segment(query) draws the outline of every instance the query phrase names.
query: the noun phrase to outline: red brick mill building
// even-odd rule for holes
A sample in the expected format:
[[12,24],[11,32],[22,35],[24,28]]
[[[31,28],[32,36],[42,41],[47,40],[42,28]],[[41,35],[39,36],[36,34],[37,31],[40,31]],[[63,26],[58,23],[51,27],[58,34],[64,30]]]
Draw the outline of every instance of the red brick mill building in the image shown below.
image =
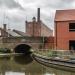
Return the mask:
[[69,50],[75,50],[75,9],[70,9],[72,10],[57,10],[55,16],[55,47],[56,49]]
[[49,49],[53,49],[54,47],[54,41],[53,30],[47,27],[42,21],[40,17],[41,16],[40,13],[40,8],[38,8],[37,15],[37,17],[33,17],[32,20],[33,21],[26,21],[26,34],[27,34],[33,37],[43,37],[43,42],[44,40],[43,44],[44,42],[44,47],[42,48]]

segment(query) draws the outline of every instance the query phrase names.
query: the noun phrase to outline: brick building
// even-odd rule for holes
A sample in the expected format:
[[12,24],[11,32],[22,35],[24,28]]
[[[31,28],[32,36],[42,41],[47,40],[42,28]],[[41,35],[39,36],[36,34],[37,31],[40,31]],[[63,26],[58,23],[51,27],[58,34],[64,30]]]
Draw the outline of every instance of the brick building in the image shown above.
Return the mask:
[[1,31],[1,36],[8,36],[9,33],[9,36],[13,36],[11,35],[13,32],[14,37],[15,35],[17,36],[21,35],[19,36],[26,36],[33,37],[31,36],[36,37],[48,37],[53,36],[53,30],[47,27],[40,19],[40,8],[38,8],[37,19],[34,17],[33,17],[31,22],[26,21],[25,24],[26,22],[26,32],[18,31],[20,30],[15,30],[15,28],[12,32],[9,28],[8,30],[6,24],[3,24],[3,28],[0,29]]
[[7,25],[5,24],[3,24],[3,28],[0,28],[0,37],[21,37],[21,35],[17,33],[13,30],[9,29],[7,29]]
[[34,17],[33,17],[31,22],[26,21],[26,34],[30,35],[32,37],[42,37],[43,39],[42,38],[44,45],[42,46],[45,46],[43,47],[48,49],[49,48],[54,48],[54,43],[53,30],[49,28],[41,21],[40,16],[40,8],[38,8],[37,15],[37,19]]
[[[7,41],[8,43],[11,42],[11,44],[8,44],[11,48],[12,44],[11,46],[12,42],[14,45],[14,40],[15,42],[15,44],[22,43],[26,43],[24,44],[28,43],[26,44],[31,43],[32,39],[31,41],[32,38],[34,42],[33,41],[32,45],[33,45],[35,49],[35,47],[38,48],[48,48],[46,49],[51,48],[53,48],[54,43],[53,45],[54,41],[55,40],[51,40],[54,39],[53,36],[53,30],[52,30],[45,25],[40,19],[40,8],[38,8],[37,18],[37,20],[34,16],[31,22],[26,21],[26,32],[24,32],[17,30],[13,29],[15,30],[7,29],[7,28],[6,24],[3,24],[3,28],[0,28],[0,39],[2,40],[3,37],[3,41],[0,42],[5,43],[6,43],[6,47],[7,46]],[[35,41],[34,38],[37,38],[35,39],[41,42],[40,43]],[[22,39],[24,38],[29,38],[27,39]],[[40,39],[36,39],[38,38],[40,38]],[[33,44],[33,43],[36,44],[34,45]],[[17,40],[16,38],[17,36]],[[41,39],[41,41],[39,40]],[[50,40],[52,41],[49,41]]]
[[54,37],[52,36],[49,37],[48,36],[44,42],[46,42],[44,44],[44,48],[47,49],[54,49]]
[[37,19],[37,21],[35,17],[32,18],[32,22],[30,22],[26,21],[26,33],[30,35],[30,36],[34,36],[34,37],[38,36],[42,37],[40,36],[48,37],[53,36],[53,30],[52,30],[45,25],[40,19],[40,8],[38,8]]
[[60,49],[69,50],[75,50],[75,9],[70,9],[72,10],[57,10],[55,16],[55,45],[56,49]]

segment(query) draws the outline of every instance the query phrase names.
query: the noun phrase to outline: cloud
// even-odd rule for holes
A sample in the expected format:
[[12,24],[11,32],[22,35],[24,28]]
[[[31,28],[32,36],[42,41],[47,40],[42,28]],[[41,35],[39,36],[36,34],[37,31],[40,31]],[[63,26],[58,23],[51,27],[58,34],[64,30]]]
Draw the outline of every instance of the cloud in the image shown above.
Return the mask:
[[19,8],[22,9],[21,5],[17,2],[16,2],[13,0],[0,0],[0,6],[4,6],[10,8],[11,9],[15,8]]
[[54,9],[56,10],[57,9],[67,9],[72,8],[72,4],[74,3],[75,5],[75,0],[38,0],[39,4],[37,5],[40,6],[42,8],[48,8],[51,9],[49,8]]
[[[1,8],[0,13],[0,23],[2,20],[1,19],[4,12],[6,11],[6,15],[11,19],[9,19],[10,25],[10,27],[22,30],[24,30],[25,22],[27,16],[27,20],[30,21],[31,21],[33,16],[35,16],[36,18],[37,14],[37,8],[40,7],[41,9],[41,20],[49,27],[53,29],[54,27],[54,22],[55,12],[56,10],[69,9],[74,9],[75,7],[75,0],[0,0],[0,10]],[[4,6],[6,10],[3,10]]]

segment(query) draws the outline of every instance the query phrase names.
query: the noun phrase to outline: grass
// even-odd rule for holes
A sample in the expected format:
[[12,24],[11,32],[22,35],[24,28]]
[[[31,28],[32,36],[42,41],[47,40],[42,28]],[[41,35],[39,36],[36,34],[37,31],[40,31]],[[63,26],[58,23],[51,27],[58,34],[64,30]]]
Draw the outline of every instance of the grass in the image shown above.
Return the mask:
[[44,56],[51,57],[60,57],[62,59],[69,59],[74,58],[75,60],[75,53],[71,54],[71,53],[72,52],[63,50],[61,51],[62,50],[56,51],[49,49],[47,50],[35,50],[34,53]]

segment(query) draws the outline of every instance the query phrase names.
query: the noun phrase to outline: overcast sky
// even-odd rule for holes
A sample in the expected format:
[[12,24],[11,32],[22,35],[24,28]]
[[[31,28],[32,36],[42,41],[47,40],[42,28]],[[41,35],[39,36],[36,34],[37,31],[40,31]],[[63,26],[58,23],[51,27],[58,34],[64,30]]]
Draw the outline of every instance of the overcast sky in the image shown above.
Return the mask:
[[8,24],[8,28],[15,29],[23,31],[26,29],[24,29],[25,25],[25,21],[27,18],[28,21],[32,21],[32,17],[34,16],[37,17],[37,8],[40,8],[41,10],[41,19],[49,28],[53,29],[54,27],[54,23],[53,25],[54,21],[54,17],[55,13],[56,10],[69,9],[74,9],[75,7],[75,0],[0,0],[0,26],[1,28],[3,23],[7,23]]

